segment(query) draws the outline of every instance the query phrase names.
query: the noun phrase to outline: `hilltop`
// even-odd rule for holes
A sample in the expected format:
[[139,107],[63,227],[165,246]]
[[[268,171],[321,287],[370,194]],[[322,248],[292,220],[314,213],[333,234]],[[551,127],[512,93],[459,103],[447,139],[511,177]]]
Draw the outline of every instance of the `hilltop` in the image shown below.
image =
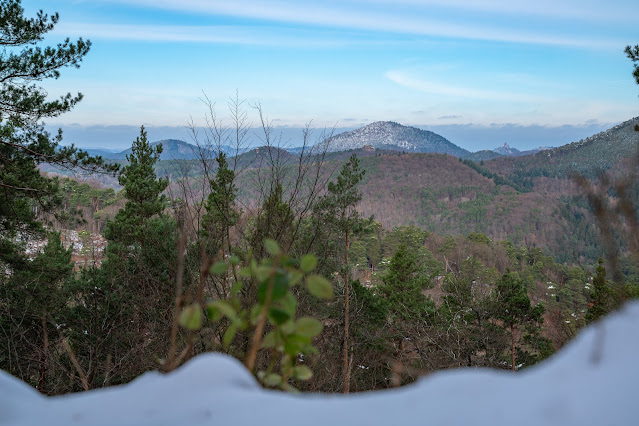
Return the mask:
[[326,140],[329,151],[343,151],[351,149],[360,149],[367,145],[379,149],[385,149],[417,153],[434,153],[447,154],[462,158],[470,156],[470,152],[457,146],[440,135],[433,132],[399,124],[391,121],[378,121],[358,129],[336,135]]

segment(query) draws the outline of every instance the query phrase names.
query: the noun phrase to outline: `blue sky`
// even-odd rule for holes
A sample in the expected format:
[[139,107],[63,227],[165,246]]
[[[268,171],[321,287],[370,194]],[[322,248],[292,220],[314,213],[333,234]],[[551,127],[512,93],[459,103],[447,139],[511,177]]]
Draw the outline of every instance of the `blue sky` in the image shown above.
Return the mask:
[[[320,0],[225,0],[22,0],[28,14],[40,9],[60,12],[60,23],[46,41],[51,45],[66,36],[90,38],[94,45],[79,70],[66,70],[59,80],[45,84],[51,95],[80,90],[86,97],[74,111],[50,122],[65,129],[86,129],[84,138],[90,138],[90,129],[130,128],[132,133],[141,123],[153,129],[172,129],[178,134],[191,117],[198,123],[205,110],[200,100],[203,92],[217,103],[219,116],[225,116],[227,99],[237,91],[251,103],[259,102],[275,125],[298,127],[311,120],[317,126],[357,127],[381,119],[436,129],[443,128],[522,129],[521,138],[510,136],[512,146],[558,144],[553,138],[524,144],[526,129],[542,127],[564,129],[590,129],[595,125],[604,127],[639,115],[639,89],[631,78],[632,65],[622,52],[626,44],[639,44],[639,3],[635,0],[596,1],[588,0],[537,0],[533,2],[506,0]],[[470,135],[454,142],[471,149],[480,149]],[[150,137],[164,138],[159,130]]]

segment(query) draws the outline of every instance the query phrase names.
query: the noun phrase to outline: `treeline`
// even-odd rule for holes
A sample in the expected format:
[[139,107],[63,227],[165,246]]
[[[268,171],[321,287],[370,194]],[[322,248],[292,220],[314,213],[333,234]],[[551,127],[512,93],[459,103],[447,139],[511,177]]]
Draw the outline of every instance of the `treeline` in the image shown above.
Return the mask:
[[[167,198],[168,180],[156,176],[153,167],[162,149],[151,147],[143,130],[119,179],[123,195],[67,181],[62,184],[68,200],[60,205],[63,212],[84,205],[102,207],[126,203],[103,228],[108,244],[102,266],[73,271],[70,250],[65,250],[56,233],[50,233],[48,246],[25,269],[12,271],[2,282],[3,331],[1,367],[37,387],[42,393],[55,394],[124,383],[151,369],[169,371],[196,354],[212,350],[228,353],[244,361],[266,386],[330,392],[366,390],[397,386],[429,372],[463,366],[483,366],[508,369],[524,368],[548,356],[585,324],[593,306],[605,312],[617,303],[602,271],[593,281],[591,269],[558,264],[539,249],[521,249],[508,242],[494,242],[481,233],[446,238],[412,226],[386,230],[372,219],[361,218],[356,209],[361,197],[358,186],[364,175],[356,156],[352,156],[333,177],[326,179],[320,153],[283,160],[274,149],[257,169],[234,170],[224,153],[201,160],[200,182],[185,174]],[[251,173],[259,190],[255,207],[243,209],[237,202],[237,173]],[[596,282],[606,297],[594,305]]]

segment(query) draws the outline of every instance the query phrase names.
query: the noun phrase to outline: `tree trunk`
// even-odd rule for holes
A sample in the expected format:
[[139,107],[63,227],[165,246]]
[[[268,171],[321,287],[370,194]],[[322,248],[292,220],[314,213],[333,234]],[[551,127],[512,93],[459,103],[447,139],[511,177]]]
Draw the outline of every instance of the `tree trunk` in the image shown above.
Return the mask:
[[45,315],[41,320],[43,336],[41,357],[40,376],[38,387],[38,389],[41,393],[46,394],[47,363],[48,359],[48,351],[49,343],[47,327],[47,320]]
[[350,390],[350,380],[349,357],[348,353],[349,343],[349,294],[350,292],[348,262],[348,245],[349,241],[348,234],[348,229],[345,234],[345,270],[344,274],[345,292],[344,325],[343,359],[343,393],[348,394]]

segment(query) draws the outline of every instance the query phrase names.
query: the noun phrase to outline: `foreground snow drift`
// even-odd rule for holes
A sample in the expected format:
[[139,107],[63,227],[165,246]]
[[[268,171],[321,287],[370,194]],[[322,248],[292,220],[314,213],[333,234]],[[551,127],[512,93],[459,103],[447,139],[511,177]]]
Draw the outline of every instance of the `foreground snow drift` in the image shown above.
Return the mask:
[[0,424],[13,425],[238,425],[334,425],[338,424],[369,425],[425,424],[430,425],[639,425],[638,389],[639,383],[639,302],[634,302],[602,322],[585,330],[565,349],[539,366],[517,373],[477,369],[451,370],[434,374],[412,385],[396,390],[380,391],[348,396],[314,394],[297,396],[262,389],[238,361],[220,354],[200,355],[178,370],[168,375],[151,372],[126,385],[59,397],[45,397],[24,383],[0,371]]

